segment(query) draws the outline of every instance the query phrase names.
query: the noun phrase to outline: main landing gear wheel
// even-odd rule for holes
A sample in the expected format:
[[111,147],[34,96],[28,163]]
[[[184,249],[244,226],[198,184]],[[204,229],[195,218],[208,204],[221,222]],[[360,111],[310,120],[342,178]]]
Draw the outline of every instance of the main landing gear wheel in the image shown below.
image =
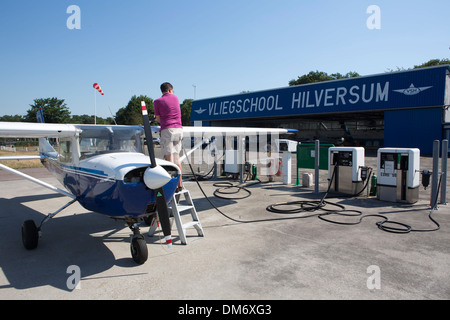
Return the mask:
[[148,253],[147,244],[145,240],[144,236],[139,234],[134,236],[133,237],[131,241],[131,251],[132,257],[135,262],[139,264],[142,264],[146,262],[148,258]]
[[63,210],[78,200],[74,199],[69,202],[53,213],[48,214],[42,221],[38,228],[33,220],[26,220],[22,225],[22,239],[24,247],[29,250],[33,250],[38,246],[38,242],[41,231],[42,226],[47,222],[54,217]]
[[23,244],[26,249],[31,250],[35,249],[38,245],[39,234],[39,230],[36,226],[35,222],[32,220],[26,220],[22,225],[22,238]]

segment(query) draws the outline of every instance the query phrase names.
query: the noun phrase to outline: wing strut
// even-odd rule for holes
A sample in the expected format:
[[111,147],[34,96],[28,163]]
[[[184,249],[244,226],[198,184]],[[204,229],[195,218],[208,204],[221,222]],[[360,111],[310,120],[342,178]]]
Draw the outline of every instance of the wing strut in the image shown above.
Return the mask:
[[76,196],[63,190],[56,187],[45,182],[28,175],[17,170],[8,167],[2,164],[0,164],[0,168],[22,177],[30,181],[61,194],[69,197],[76,200]]

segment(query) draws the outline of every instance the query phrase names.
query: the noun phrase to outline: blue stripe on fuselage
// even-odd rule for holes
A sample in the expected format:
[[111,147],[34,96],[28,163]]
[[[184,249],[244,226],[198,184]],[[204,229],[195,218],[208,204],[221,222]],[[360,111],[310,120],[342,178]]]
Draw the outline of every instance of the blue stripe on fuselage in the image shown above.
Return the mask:
[[79,167],[71,166],[63,164],[61,164],[62,168],[67,169],[73,170],[85,173],[93,174],[98,175],[102,177],[108,177],[108,176],[104,171],[92,169]]
[[[43,163],[73,195],[74,194],[79,202],[85,209],[113,217],[122,217],[127,216],[134,217],[146,214],[148,205],[154,204],[156,201],[154,191],[147,188],[143,182],[133,183],[126,183],[122,180],[117,180],[110,178],[102,171],[64,165],[58,162],[49,159]],[[166,201],[169,202],[176,189],[180,177],[178,176],[169,181],[163,188],[165,193]]]

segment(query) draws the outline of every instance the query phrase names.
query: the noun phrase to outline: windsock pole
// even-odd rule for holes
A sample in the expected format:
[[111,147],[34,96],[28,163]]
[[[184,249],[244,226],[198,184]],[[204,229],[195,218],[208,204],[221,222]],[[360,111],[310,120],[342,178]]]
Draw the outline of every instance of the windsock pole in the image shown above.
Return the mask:
[[[101,88],[98,83],[94,83],[93,85],[94,89],[96,89],[101,95],[105,95],[104,94]],[[94,92],[94,123],[96,126],[96,92]]]

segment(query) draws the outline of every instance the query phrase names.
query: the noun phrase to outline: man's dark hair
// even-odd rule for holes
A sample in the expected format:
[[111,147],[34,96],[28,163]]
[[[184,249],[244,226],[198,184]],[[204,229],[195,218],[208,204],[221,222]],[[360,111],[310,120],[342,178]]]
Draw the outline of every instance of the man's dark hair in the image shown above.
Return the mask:
[[162,84],[161,84],[160,88],[162,93],[164,93],[168,92],[168,91],[173,89],[173,87],[170,83],[166,82]]

